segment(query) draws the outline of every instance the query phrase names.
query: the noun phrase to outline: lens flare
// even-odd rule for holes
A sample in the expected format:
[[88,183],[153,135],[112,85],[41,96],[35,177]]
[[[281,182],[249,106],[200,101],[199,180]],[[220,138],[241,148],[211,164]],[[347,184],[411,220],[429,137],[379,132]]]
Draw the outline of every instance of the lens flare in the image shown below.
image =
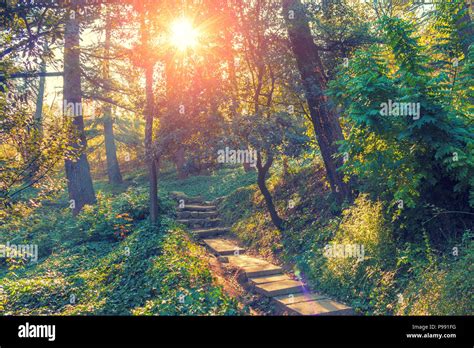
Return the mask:
[[192,23],[189,19],[185,18],[181,18],[172,23],[171,28],[171,43],[180,50],[183,51],[189,48],[195,47],[198,41],[199,34],[196,28],[194,28]]

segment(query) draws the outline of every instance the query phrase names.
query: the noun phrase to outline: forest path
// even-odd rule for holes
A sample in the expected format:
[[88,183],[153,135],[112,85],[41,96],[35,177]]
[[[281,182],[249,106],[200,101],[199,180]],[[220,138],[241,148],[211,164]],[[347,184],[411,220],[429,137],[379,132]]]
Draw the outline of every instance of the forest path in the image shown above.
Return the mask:
[[246,255],[246,250],[238,245],[238,241],[229,235],[230,228],[224,227],[216,207],[212,202],[206,201],[199,197],[192,198],[184,197],[174,197],[179,202],[178,217],[178,222],[186,226],[217,258],[222,267],[229,268],[239,275],[237,277],[242,284],[252,292],[271,299],[278,309],[283,313],[294,315],[353,315],[354,311],[349,307],[341,303],[334,301],[322,294],[311,290],[293,274],[284,272],[282,268],[257,257]]

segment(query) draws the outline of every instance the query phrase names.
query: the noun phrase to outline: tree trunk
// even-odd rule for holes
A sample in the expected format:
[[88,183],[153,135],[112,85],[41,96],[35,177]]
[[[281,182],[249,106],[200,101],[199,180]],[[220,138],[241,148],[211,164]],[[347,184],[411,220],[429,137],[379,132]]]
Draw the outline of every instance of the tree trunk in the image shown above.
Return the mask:
[[69,159],[65,159],[65,167],[69,193],[69,197],[73,202],[73,215],[79,213],[83,206],[87,204],[94,204],[96,201],[89,165],[86,154],[87,142],[84,129],[84,123],[82,113],[82,98],[80,60],[80,41],[79,22],[77,18],[78,14],[74,16],[70,15],[66,22],[65,35],[64,62],[64,82],[63,87],[64,103],[69,105],[71,102],[75,111],[72,123],[74,132],[71,136],[70,146],[80,151],[79,157],[73,160]]
[[286,180],[289,176],[289,168],[288,157],[284,155],[283,156],[282,160],[283,168],[283,180],[286,181]]
[[[45,76],[40,76],[39,81],[38,92],[35,112],[34,117],[34,122],[36,131],[37,129],[39,139],[41,140],[43,136],[43,121],[42,116],[45,87]],[[43,60],[40,67],[40,72],[46,72],[46,62]]]
[[187,178],[187,174],[185,168],[185,151],[183,147],[179,147],[174,157],[176,167],[178,175],[178,179],[182,180],[183,179]]
[[[238,108],[240,107],[239,98],[238,84],[235,63],[236,65],[235,58],[236,56],[235,51],[232,45],[232,28],[229,27],[224,30],[226,55],[225,56],[227,63],[229,76],[230,86],[231,101],[230,108],[230,113],[234,122],[238,116]],[[243,162],[243,168],[246,173],[251,171],[255,171],[255,167],[252,167],[249,163]],[[235,14],[233,12],[229,12],[229,7],[225,10],[227,11],[228,18],[230,22]]]
[[[105,144],[106,150],[107,170],[109,182],[111,184],[122,184],[122,177],[118,161],[113,127],[112,108],[110,104],[105,104],[103,108],[103,121]],[[110,85],[110,66],[109,62],[111,33],[109,13],[107,9],[106,18],[105,45],[104,50],[105,52],[104,57],[105,57],[103,65],[103,76],[106,87],[105,94],[109,93]]]
[[[146,104],[145,117],[146,124],[145,125],[145,159],[147,163],[148,170],[149,184],[150,221],[153,226],[158,222],[158,203],[157,170],[156,163],[153,152],[153,125],[154,107],[153,84],[153,76],[154,64],[149,57],[144,57],[145,63]],[[148,48],[149,41],[147,28],[145,26],[145,14],[142,14],[141,28],[142,42],[143,47]],[[149,50],[145,49],[145,53]]]
[[257,165],[258,176],[257,181],[259,188],[261,192],[264,197],[266,205],[271,217],[273,223],[281,232],[284,228],[284,222],[279,216],[275,208],[271,194],[266,185],[266,176],[273,162],[273,157],[268,154],[266,162],[262,167],[262,161],[260,151],[257,154]]
[[113,121],[111,115],[111,109],[110,105],[104,106],[104,119],[103,123],[106,153],[107,168],[108,178],[110,184],[121,184],[123,180],[122,177],[117,157],[115,139],[114,140]]
[[[282,0],[282,4],[292,50],[295,56],[304,89],[307,102],[310,110],[311,120],[315,131],[316,137],[326,169],[328,179],[332,190],[340,204],[346,199],[350,199],[350,190],[348,185],[343,182],[343,175],[336,170],[342,165],[342,158],[334,158],[338,151],[336,142],[343,139],[342,131],[335,113],[330,107],[328,99],[324,93],[327,87],[327,78],[324,73],[322,62],[317,48],[313,41],[306,12],[300,0]],[[293,16],[290,16],[290,11],[294,11]]]
[[[29,134],[31,138],[30,141],[32,141],[31,152],[25,155],[29,163],[31,162],[30,170],[28,174],[28,180],[30,181],[34,178],[37,173],[39,169],[39,165],[41,153],[41,146],[43,138],[43,125],[42,112],[44,99],[45,85],[45,76],[40,76],[39,81],[35,112],[33,118],[33,131]],[[43,74],[46,70],[46,63],[43,59],[40,66],[40,70]]]
[[150,220],[152,224],[157,224],[158,213],[157,170],[152,148],[153,140],[153,114],[154,110],[153,87],[153,66],[147,66],[145,71],[146,83],[146,109],[145,116],[146,120],[145,131],[145,157],[147,162],[149,179],[150,187],[149,185],[150,211]]
[[255,167],[251,166],[251,164],[247,162],[243,162],[243,166],[244,170],[247,174],[247,172],[255,171]]

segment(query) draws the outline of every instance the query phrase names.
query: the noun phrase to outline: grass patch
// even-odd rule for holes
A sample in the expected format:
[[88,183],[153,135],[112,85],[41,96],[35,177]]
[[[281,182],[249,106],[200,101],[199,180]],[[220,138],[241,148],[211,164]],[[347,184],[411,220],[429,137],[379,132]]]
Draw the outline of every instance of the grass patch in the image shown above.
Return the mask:
[[191,197],[200,196],[207,200],[213,200],[220,197],[228,195],[240,187],[250,185],[256,182],[256,172],[250,172],[246,173],[242,168],[228,168],[215,171],[212,175],[206,176],[194,176],[181,180],[177,179],[176,172],[171,172],[165,173],[160,176],[159,184],[160,190],[165,193],[173,191],[182,192]]

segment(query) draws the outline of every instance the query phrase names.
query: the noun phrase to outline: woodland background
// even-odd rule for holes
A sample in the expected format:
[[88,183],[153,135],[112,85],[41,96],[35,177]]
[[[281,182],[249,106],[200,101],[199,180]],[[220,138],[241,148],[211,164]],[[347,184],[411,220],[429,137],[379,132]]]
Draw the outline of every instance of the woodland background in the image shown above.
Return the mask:
[[[266,303],[247,303],[230,295],[216,283],[203,250],[175,220],[176,204],[168,194],[177,191],[218,201],[219,210],[244,244],[256,253],[297,271],[309,284],[369,315],[473,314],[474,205],[473,48],[472,8],[467,0],[434,2],[338,0],[112,1],[97,4],[54,1],[38,4],[11,0],[0,8],[0,243],[38,244],[40,260],[34,264],[18,258],[0,258],[0,314],[45,314],[228,315],[249,314],[249,305],[269,313]],[[380,104],[391,100],[421,103],[421,119],[380,116]],[[217,151],[226,148],[258,150],[257,166],[217,163]],[[363,244],[367,258],[362,261],[323,257],[326,244]],[[175,21],[190,22],[188,37],[196,34],[195,42],[171,40]],[[64,103],[80,106],[74,118],[64,113]],[[182,293],[191,299],[183,304],[178,299]]]

